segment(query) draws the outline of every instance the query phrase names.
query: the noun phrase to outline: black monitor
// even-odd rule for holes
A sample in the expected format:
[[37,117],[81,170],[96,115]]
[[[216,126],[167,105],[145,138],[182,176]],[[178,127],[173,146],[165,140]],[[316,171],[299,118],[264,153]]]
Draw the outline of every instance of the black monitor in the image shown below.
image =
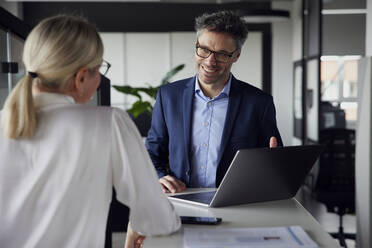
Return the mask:
[[100,85],[90,101],[89,102],[88,104],[96,106],[110,106],[110,90],[111,86],[110,83],[110,79],[106,77],[103,75],[101,75],[101,81]]

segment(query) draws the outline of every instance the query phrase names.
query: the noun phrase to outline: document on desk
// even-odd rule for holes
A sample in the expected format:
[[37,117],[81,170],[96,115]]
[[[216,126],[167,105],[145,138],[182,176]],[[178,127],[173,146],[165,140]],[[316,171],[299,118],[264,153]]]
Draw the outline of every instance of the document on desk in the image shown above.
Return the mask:
[[287,227],[271,227],[249,228],[184,228],[184,247],[187,248],[262,248],[318,248],[317,244],[309,237],[302,227],[298,226],[291,226]]

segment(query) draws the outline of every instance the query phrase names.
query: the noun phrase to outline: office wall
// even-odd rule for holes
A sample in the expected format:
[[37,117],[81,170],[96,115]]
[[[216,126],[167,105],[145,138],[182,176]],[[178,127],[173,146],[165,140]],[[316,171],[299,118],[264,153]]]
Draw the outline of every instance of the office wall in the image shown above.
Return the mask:
[[243,47],[239,60],[233,65],[232,69],[232,73],[239,79],[249,83],[261,89],[262,89],[262,33],[258,32],[249,32],[247,40]]
[[366,56],[372,56],[372,29],[371,31],[372,25],[372,0],[365,0],[367,1],[367,5],[366,7],[367,11],[366,20],[366,45],[365,49],[366,53]]
[[323,15],[323,30],[322,34],[323,50],[322,55],[365,55],[365,45],[366,23],[366,19],[365,14],[333,14],[331,15]]
[[[353,1],[347,0],[325,0],[323,4],[324,5],[323,8],[326,9],[364,9],[366,5],[366,0],[352,0]],[[370,0],[367,0],[368,1]]]
[[293,43],[292,50],[292,59],[293,61],[297,61],[302,59],[302,0],[293,0],[291,8],[291,12],[292,30],[292,45]]
[[195,32],[172,32],[170,35],[171,44],[170,42],[171,49],[170,52],[170,59],[171,65],[187,64],[184,69],[174,76],[173,80],[177,80],[189,77],[195,73],[194,58],[196,37]]
[[23,19],[23,11],[22,4],[17,2],[9,2],[2,0],[0,0],[0,7],[4,8],[4,9],[21,19]]
[[[349,11],[362,10],[366,8],[366,0],[338,0],[336,1],[323,1],[323,27],[322,38],[323,48],[322,55],[365,55],[366,18],[366,14],[345,14]],[[343,14],[332,14],[328,12],[333,10],[343,11]]]
[[[136,87],[140,87],[148,85],[157,86],[160,82],[163,76],[172,68],[182,63],[187,66],[175,76],[172,81],[188,77],[195,75],[194,61],[195,45],[195,32],[168,32],[154,33],[143,32],[139,33],[101,33],[105,49],[104,58],[113,65],[108,75],[112,84],[121,85],[128,85]],[[250,32],[247,40],[242,49],[242,53],[238,61],[233,66],[232,71],[236,77],[252,84],[257,87],[261,88],[262,74],[262,34],[259,32]],[[113,106],[128,108],[137,98],[123,95],[112,88],[111,93],[111,102]],[[151,100],[150,98],[144,95],[144,99]]]
[[292,33],[293,31],[292,20],[297,18],[296,13],[294,16],[292,11],[291,13],[293,3],[289,2],[274,2],[272,7],[275,9],[281,9],[290,11],[291,15],[291,18],[285,21],[276,22],[272,24],[273,39],[272,50],[273,55],[272,59],[272,92],[277,112],[277,122],[283,141],[285,145],[292,145],[293,129],[293,116],[292,112],[293,98],[292,57],[294,46],[298,51],[300,43],[296,44],[292,40]]
[[[111,79],[111,84],[120,84],[120,82],[125,82],[127,81],[125,77],[126,73],[126,67],[124,67],[126,57],[125,54],[125,33],[105,33],[101,35],[104,46],[104,59],[112,65],[106,76]],[[110,92],[111,100],[111,106],[121,106],[125,101],[125,96],[112,88]]]

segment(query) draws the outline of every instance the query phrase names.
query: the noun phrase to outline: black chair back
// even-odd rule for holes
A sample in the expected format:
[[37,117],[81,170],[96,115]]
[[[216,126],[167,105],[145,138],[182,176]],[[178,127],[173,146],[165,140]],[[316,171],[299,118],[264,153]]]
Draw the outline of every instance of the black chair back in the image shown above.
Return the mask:
[[313,195],[315,196],[315,199],[322,203],[327,207],[327,211],[335,213],[339,216],[339,231],[336,233],[331,233],[331,235],[339,240],[341,246],[347,247],[345,239],[355,239],[355,234],[349,233],[344,233],[343,228],[343,215],[349,213],[355,213],[355,131],[346,129],[325,129],[320,132],[320,143],[325,145],[326,147],[320,158],[319,165],[319,170]]
[[326,145],[326,148],[320,157],[319,170],[316,186],[315,185],[316,198],[327,206],[328,211],[333,212],[335,207],[340,208],[345,208],[346,212],[355,212],[355,131],[347,129],[325,129],[320,132],[320,143]]

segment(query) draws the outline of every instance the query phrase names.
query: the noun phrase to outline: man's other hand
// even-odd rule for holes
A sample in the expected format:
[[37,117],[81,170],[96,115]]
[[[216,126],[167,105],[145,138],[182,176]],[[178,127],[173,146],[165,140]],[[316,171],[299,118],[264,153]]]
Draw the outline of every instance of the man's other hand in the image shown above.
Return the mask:
[[186,186],[183,182],[172,176],[168,175],[159,179],[159,181],[162,187],[164,193],[175,193],[182,192],[186,190]]
[[270,139],[269,147],[272,148],[273,148],[277,147],[277,143],[278,145],[276,137],[272,136]]

